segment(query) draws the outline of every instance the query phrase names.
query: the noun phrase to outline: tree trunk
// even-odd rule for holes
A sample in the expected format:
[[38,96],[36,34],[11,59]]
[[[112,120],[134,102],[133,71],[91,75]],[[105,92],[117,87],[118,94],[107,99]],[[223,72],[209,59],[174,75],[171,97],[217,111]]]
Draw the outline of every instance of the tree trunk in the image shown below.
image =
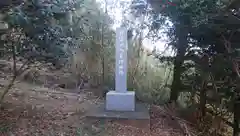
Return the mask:
[[15,80],[16,80],[16,76],[15,76],[13,77],[12,78],[12,79],[9,83],[7,87],[6,87],[1,95],[0,100],[0,108],[2,105],[2,103],[6,94],[7,94],[14,84]]
[[174,68],[173,72],[174,71],[173,75],[173,79],[171,87],[170,100],[171,101],[176,101],[178,98],[179,92],[178,88],[179,90],[179,86],[181,85],[180,81],[181,82],[180,78],[181,74],[181,70],[180,70],[182,63],[178,62],[180,61],[176,59],[178,59],[177,56],[174,62]]
[[240,122],[240,97],[239,97],[235,100],[234,107],[234,112],[233,110],[234,116],[234,123],[233,132],[233,136],[240,136],[240,131],[238,130],[240,130],[239,126]]
[[181,86],[181,79],[182,69],[182,65],[184,61],[184,57],[186,52],[187,44],[188,44],[187,39],[188,32],[187,32],[186,28],[185,28],[180,25],[178,26],[176,26],[176,36],[178,37],[177,46],[177,53],[174,62],[173,79],[171,88],[170,101],[177,101],[179,94],[179,93]]
[[18,74],[16,64],[16,50],[15,52],[16,47],[12,45],[11,48],[12,48],[12,52],[13,64],[13,69],[12,73],[13,75],[12,79],[1,95],[0,98],[0,108],[2,105],[2,103],[5,96],[9,91],[13,85],[15,80],[16,80],[17,74]]
[[[102,28],[100,29],[102,29],[101,32],[101,38],[102,52],[103,53],[102,56],[102,85],[105,86],[105,54],[104,53],[105,49],[104,46],[105,48],[104,43],[104,27],[105,29],[104,25],[105,26],[104,22],[105,24],[105,19],[103,18]],[[107,14],[107,1],[105,0],[105,14]]]
[[101,48],[102,52],[102,57],[101,55],[102,59],[101,58],[102,61],[102,84],[104,87],[105,81],[105,61],[104,48],[104,35],[103,37],[104,31],[103,32],[104,27],[102,23],[102,29],[101,40],[102,44],[101,42],[102,48],[102,50]]
[[205,108],[206,102],[206,81],[203,81],[202,89],[200,91],[200,105],[201,115],[203,118],[206,114],[206,106]]

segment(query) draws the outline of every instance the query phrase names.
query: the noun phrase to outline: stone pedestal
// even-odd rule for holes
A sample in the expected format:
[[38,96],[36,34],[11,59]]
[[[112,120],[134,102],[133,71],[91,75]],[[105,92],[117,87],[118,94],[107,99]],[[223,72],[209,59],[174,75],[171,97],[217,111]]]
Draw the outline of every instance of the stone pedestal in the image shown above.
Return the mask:
[[[86,115],[89,117],[105,118],[109,119],[111,118],[115,120],[118,119],[133,120],[134,124],[142,124],[140,123],[136,123],[135,119],[136,120],[149,120],[150,116],[149,117],[148,109],[145,105],[145,104],[140,103],[136,103],[135,96],[135,92],[129,91],[127,91],[127,63],[128,65],[127,56],[127,28],[123,27],[121,27],[116,29],[116,58],[115,56],[116,61],[115,68],[116,68],[115,73],[115,91],[111,91],[106,94],[106,99],[105,103],[101,105],[92,111],[91,111]],[[127,122],[127,124],[132,124],[128,122]]]
[[140,102],[135,103],[135,110],[133,111],[117,111],[120,109],[114,110],[106,110],[106,102],[98,105],[97,106],[97,107],[87,113],[87,117],[96,118],[104,118],[116,120],[149,120],[150,118],[150,116],[148,110],[148,105],[147,105],[143,103],[138,103]]
[[106,110],[109,111],[135,111],[135,92],[129,92],[131,91],[125,92],[119,92],[113,91],[109,91],[106,95]]

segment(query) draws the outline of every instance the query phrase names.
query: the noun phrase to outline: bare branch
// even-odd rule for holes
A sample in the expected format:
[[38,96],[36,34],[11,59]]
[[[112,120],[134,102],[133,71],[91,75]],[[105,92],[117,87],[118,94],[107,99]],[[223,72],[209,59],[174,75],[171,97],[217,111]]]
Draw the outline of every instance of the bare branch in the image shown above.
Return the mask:
[[[232,61],[233,67],[233,69],[237,75],[240,80],[240,73],[238,68],[238,64],[233,58],[232,59],[230,55],[229,57],[230,61]],[[223,38],[225,43],[224,44],[225,47],[228,53],[231,53],[232,52],[231,43],[227,40],[226,40],[225,36],[222,35],[222,39]]]

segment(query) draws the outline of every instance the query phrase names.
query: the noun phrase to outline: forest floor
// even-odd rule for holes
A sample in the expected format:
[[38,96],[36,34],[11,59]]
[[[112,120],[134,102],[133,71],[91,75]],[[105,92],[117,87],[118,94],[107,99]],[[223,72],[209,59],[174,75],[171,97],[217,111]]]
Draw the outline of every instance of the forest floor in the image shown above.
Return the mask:
[[[178,121],[173,119],[171,116],[167,115],[161,107],[151,106],[150,111],[150,128],[147,127],[144,129],[117,122],[98,120],[89,120],[86,116],[87,111],[92,109],[96,105],[102,102],[102,100],[91,92],[98,90],[91,89],[79,92],[69,89],[64,89],[60,88],[54,89],[48,88],[41,85],[35,85],[28,82],[21,81],[17,81],[13,87],[5,98],[4,105],[0,112],[0,136],[150,136],[185,136],[186,131],[183,127],[179,125]],[[3,78],[0,82],[3,87],[7,80]]]

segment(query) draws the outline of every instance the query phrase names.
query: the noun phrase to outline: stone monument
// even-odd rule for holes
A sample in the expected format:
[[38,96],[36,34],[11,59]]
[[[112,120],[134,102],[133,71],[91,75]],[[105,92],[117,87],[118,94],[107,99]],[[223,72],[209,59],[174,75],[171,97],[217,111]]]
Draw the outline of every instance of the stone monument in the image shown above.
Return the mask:
[[127,37],[127,28],[123,27],[120,27],[116,29],[116,50],[115,55],[116,53],[115,62],[115,90],[113,90],[109,91],[106,95],[106,107],[105,107],[107,111],[135,111],[135,92],[133,91],[128,91],[127,88],[127,66],[128,62],[127,57],[128,44]]
[[[138,122],[136,124],[149,124],[149,119],[150,117],[148,112],[148,108],[146,104],[140,102],[136,102],[135,97],[135,92],[133,91],[128,91],[127,88],[127,63],[128,65],[127,56],[128,45],[127,36],[127,28],[126,28],[122,26],[116,29],[116,42],[115,46],[116,50],[115,63],[115,90],[109,90],[109,91],[106,95],[106,101],[102,104],[97,105],[97,107],[92,110],[88,111],[87,117],[96,118],[118,119],[126,119],[129,121]],[[143,122],[147,121],[147,123],[143,123],[142,120]],[[138,121],[142,121],[140,122],[140,123]]]

